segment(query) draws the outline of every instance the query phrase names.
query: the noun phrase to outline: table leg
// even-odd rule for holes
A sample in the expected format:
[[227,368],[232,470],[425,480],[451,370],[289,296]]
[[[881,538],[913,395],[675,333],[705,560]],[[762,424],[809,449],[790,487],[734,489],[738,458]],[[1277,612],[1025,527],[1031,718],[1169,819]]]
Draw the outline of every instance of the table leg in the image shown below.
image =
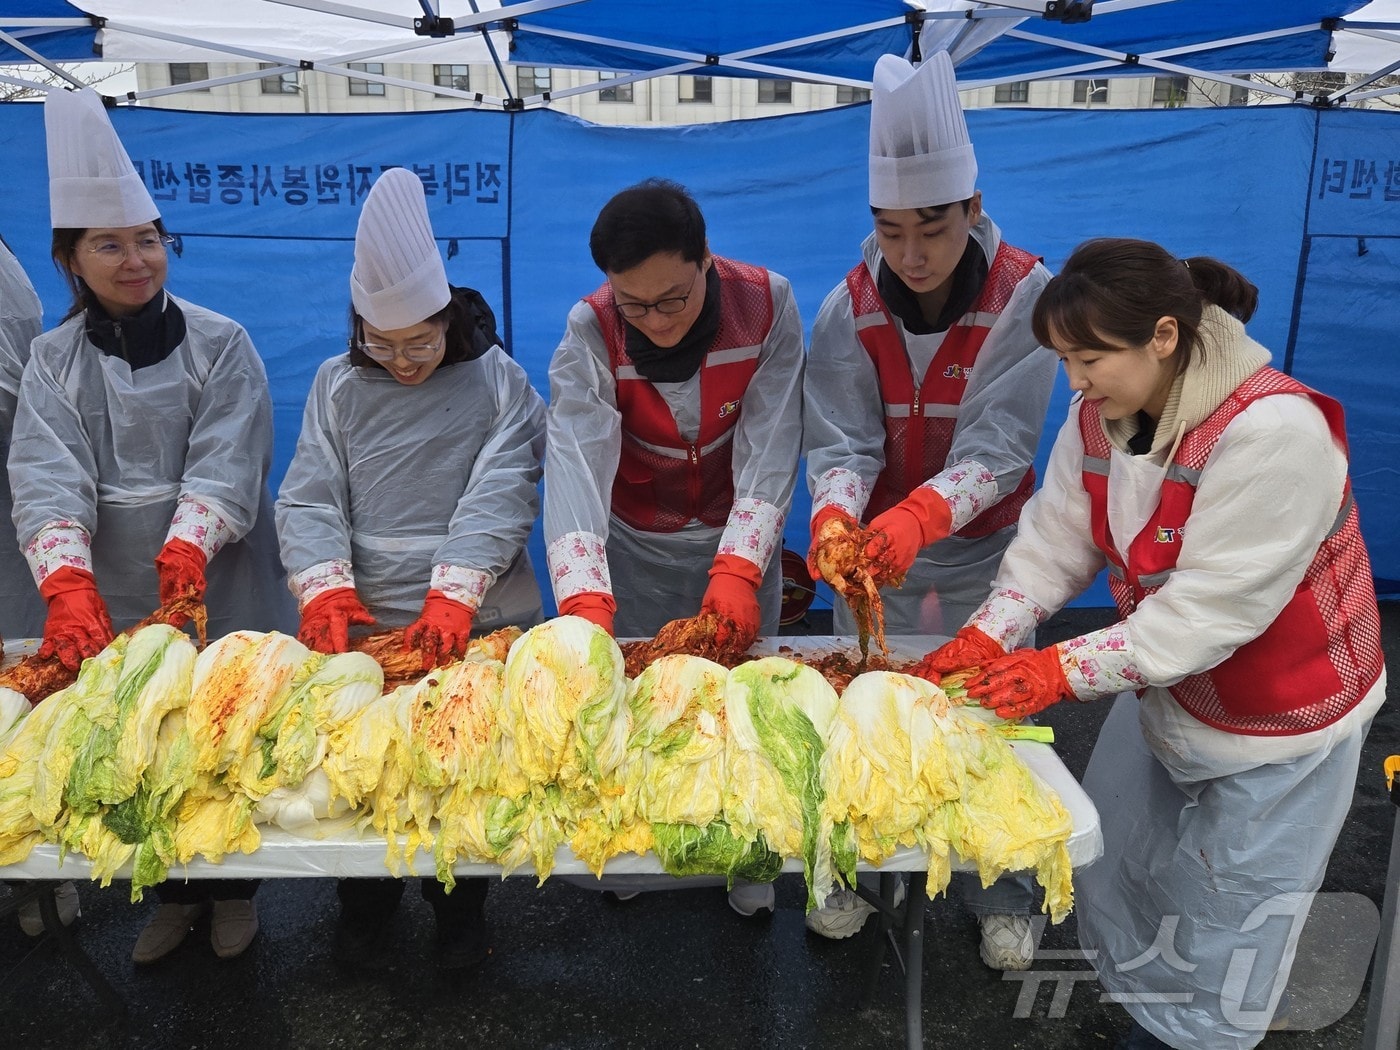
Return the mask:
[[890,935],[896,913],[893,906],[895,888],[899,875],[882,872],[880,876],[880,888],[878,897],[857,883],[854,891],[863,899],[875,906],[878,919],[878,934],[869,956],[859,1009],[866,1010],[873,1004],[878,987],[887,943],[894,945],[898,962],[903,966],[903,959],[899,955],[898,945]]
[[1396,816],[1392,831],[1391,850],[1386,879],[1380,930],[1372,968],[1367,1017],[1362,1043],[1363,1050],[1379,1050],[1400,1045],[1400,988],[1396,985],[1400,976],[1400,915],[1398,901],[1400,897],[1400,815]]
[[121,1019],[125,1019],[127,1015],[126,1004],[80,945],[72,928],[63,924],[58,914],[55,896],[55,884],[45,882],[37,888],[39,909],[46,931],[55,938],[60,951],[84,978],[105,1006]]
[[903,906],[903,929],[905,945],[906,1047],[910,1050],[922,1048],[922,953],[923,949],[927,874],[923,872],[911,872],[908,876],[905,902]]

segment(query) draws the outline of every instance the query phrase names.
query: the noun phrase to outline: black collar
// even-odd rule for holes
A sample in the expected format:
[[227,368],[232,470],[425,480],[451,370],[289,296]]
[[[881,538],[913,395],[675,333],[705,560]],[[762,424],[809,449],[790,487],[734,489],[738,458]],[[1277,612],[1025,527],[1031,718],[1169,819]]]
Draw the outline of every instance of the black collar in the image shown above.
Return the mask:
[[898,318],[909,333],[915,335],[925,335],[945,331],[967,313],[981,293],[988,274],[988,263],[984,252],[974,238],[969,237],[964,253],[950,278],[951,285],[948,297],[935,324],[931,325],[924,319],[916,294],[896,276],[885,260],[881,258],[877,280],[877,289],[881,298],[893,315]]
[[86,333],[89,340],[105,354],[125,360],[133,371],[163,361],[185,338],[187,329],[183,312],[163,290],[135,313],[121,318],[114,318],[95,300],[90,301],[85,310]]
[[659,348],[640,330],[624,320],[626,350],[639,374],[652,383],[670,383],[687,381],[698,371],[705,355],[713,345],[720,325],[721,280],[713,262],[707,274],[704,305],[690,329],[674,347]]

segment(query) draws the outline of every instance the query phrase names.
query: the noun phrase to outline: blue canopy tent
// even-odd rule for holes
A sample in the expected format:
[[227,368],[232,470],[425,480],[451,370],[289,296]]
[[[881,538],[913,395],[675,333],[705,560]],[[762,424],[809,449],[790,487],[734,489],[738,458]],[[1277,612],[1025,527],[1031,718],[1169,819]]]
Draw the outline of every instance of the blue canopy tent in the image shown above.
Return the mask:
[[[600,281],[586,250],[587,233],[597,209],[616,189],[648,174],[677,178],[701,200],[716,251],[769,266],[792,279],[805,322],[852,263],[869,225],[865,186],[866,110],[859,106],[812,114],[680,128],[597,127],[541,108],[544,100],[476,97],[461,111],[385,116],[254,116],[118,107],[113,119],[180,245],[170,287],[247,325],[267,364],[276,403],[276,478],[289,460],[307,388],[318,363],[344,345],[350,251],[360,199],[384,166],[408,165],[422,174],[452,281],[479,287],[496,307],[508,345],[540,389],[568,307]],[[1390,525],[1400,511],[1400,419],[1392,408],[1400,398],[1400,298],[1392,294],[1400,247],[1400,116],[1340,108],[1317,96],[1311,105],[1141,111],[973,110],[969,114],[987,207],[1011,241],[1042,254],[1052,269],[1085,237],[1117,233],[1156,239],[1181,255],[1214,254],[1236,265],[1260,286],[1262,305],[1251,330],[1292,374],[1340,398],[1348,408],[1356,492],[1381,594],[1400,598],[1400,537]],[[1015,19],[1047,6],[1024,3],[979,7],[977,17],[1016,25],[987,40],[967,16],[926,18],[898,0],[790,4],[545,0],[472,14],[463,3],[456,13],[475,47],[500,54],[504,33],[519,63],[631,69],[640,77],[679,69],[866,83],[877,55],[939,40],[967,53],[959,70],[972,84],[1037,76],[1118,75],[1188,67],[1222,77],[1259,68],[1323,68],[1343,21],[1360,5],[1324,0],[1232,5],[1195,0],[1099,3],[1088,22]],[[418,35],[427,7],[379,0],[399,13],[372,27],[383,39],[352,54],[318,36],[315,51],[231,42],[235,30],[192,24],[177,34],[156,18],[171,2],[84,3],[112,17],[78,37],[72,4],[29,0],[0,12],[0,44],[61,58],[147,54],[167,60],[197,39],[242,58],[344,71],[370,48],[428,56],[454,41]],[[38,105],[0,105],[0,143],[11,162],[1,232],[25,263],[54,322],[66,306],[64,289],[49,264],[42,114]],[[339,25],[338,3],[229,0],[220,10],[307,8]],[[802,494],[790,518],[786,545],[805,549],[807,506]],[[1064,415],[1068,392],[1059,390],[1046,430],[1046,449]],[[58,25],[34,25],[43,11]]]

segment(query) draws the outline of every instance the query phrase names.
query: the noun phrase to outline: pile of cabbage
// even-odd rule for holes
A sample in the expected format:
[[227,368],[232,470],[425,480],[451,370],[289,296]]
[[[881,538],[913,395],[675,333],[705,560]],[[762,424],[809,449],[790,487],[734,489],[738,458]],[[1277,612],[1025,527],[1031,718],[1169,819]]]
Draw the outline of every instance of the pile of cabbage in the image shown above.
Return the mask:
[[432,853],[439,878],[450,888],[459,863],[498,864],[504,876],[528,864],[542,881],[566,849],[601,876],[613,856],[652,853],[666,872],[768,881],[794,861],[806,875],[809,908],[819,907],[834,884],[854,885],[857,863],[879,865],[902,848],[926,853],[930,895],[944,891],[956,856],[975,864],[985,885],[1007,871],[1034,870],[1054,922],[1071,909],[1070,816],[978,710],[962,708],[925,680],[889,672],[860,674],[839,696],[816,669],[777,656],[729,669],[699,657],[667,655],[628,681],[621,651],[608,633],[577,617],[560,617],[522,634],[502,662],[484,648],[385,695],[381,667],[362,653],[324,656],[278,633],[236,632],[197,652],[185,634],[157,624],[120,639],[84,665],[77,681],[29,712],[23,698],[0,695],[0,866],[20,862],[39,841],[82,854],[103,884],[129,866],[133,898],[197,856],[210,861],[258,849],[261,823],[312,836],[337,817],[384,836],[386,871],[399,875],[421,849]]

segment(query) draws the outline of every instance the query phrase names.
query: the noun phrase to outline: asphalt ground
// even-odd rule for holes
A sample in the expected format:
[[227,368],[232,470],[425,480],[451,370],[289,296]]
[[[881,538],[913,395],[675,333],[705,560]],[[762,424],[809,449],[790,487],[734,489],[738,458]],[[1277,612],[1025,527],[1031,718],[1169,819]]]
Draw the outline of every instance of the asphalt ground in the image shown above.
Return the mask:
[[[257,893],[262,931],[242,958],[222,963],[209,948],[207,924],[196,929],[178,951],[157,965],[137,968],[130,961],[131,947],[157,901],[129,904],[126,884],[80,885],[83,914],[75,929],[80,943],[129,1008],[125,1019],[108,1010],[48,937],[30,941],[9,917],[0,926],[0,1048],[76,1048],[423,1047],[565,1048],[898,1047],[905,1043],[903,975],[887,951],[868,1008],[860,1008],[870,961],[881,942],[874,922],[849,941],[826,941],[804,931],[802,878],[788,875],[778,881],[776,915],[746,920],[730,911],[720,888],[646,894],[624,905],[564,881],[513,878],[492,886],[486,905],[493,951],[480,970],[462,976],[439,973],[432,963],[434,924],[430,907],[410,888],[394,920],[393,965],[373,977],[344,972],[330,958],[339,902],[330,879],[270,880]],[[926,922],[921,1015],[926,1047],[1110,1049],[1129,1025],[1121,1006],[1103,1002],[1086,963],[1060,955],[1077,947],[1074,916],[1042,933],[1032,979],[989,971],[977,957],[977,926],[956,895],[931,902]],[[1381,906],[1396,811],[1385,789],[1382,762],[1400,749],[1397,687],[1393,685],[1364,750],[1353,807],[1329,868],[1323,895],[1344,903],[1356,893]],[[1273,1050],[1346,1050],[1360,1046],[1370,991],[1369,978],[1349,1008],[1357,981],[1339,978],[1326,1028],[1271,1033],[1263,1044]],[[1056,730],[1058,752],[1074,775],[1081,776],[1108,704],[1059,704],[1039,718]],[[1317,986],[1327,966],[1346,954],[1346,912],[1315,908],[1294,973]],[[1042,641],[1056,641],[1109,622],[1108,609],[1063,612],[1043,629]],[[1388,666],[1400,669],[1400,604],[1381,606]],[[830,630],[815,612],[805,630],[820,635]]]

